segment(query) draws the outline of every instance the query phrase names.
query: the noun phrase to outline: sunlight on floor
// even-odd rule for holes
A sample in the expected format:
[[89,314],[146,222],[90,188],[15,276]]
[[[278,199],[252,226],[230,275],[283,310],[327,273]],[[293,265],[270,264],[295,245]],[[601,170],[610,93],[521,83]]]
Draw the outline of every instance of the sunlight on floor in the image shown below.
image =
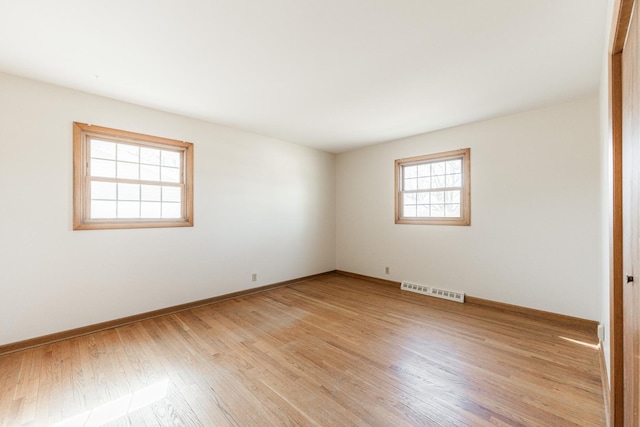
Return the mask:
[[577,344],[597,350],[600,348],[600,344],[592,344],[585,342],[565,337],[559,336],[559,338],[569,342]]
[[169,379],[166,379],[149,386],[99,406],[93,409],[61,421],[52,427],[80,427],[99,426],[112,421],[158,401],[166,397],[169,383]]

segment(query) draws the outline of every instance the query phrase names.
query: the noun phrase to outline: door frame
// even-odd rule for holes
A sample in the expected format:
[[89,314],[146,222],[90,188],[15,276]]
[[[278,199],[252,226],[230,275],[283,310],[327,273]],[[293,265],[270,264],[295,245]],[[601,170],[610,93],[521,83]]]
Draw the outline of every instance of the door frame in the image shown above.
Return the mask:
[[611,364],[609,406],[609,425],[613,427],[624,426],[624,346],[623,323],[623,221],[622,189],[623,185],[622,172],[623,155],[622,150],[622,118],[623,114],[622,93],[622,55],[628,33],[635,0],[616,0],[614,4],[609,49],[609,123],[608,134],[611,145],[610,158],[612,186],[612,207],[610,221],[610,285],[610,358]]

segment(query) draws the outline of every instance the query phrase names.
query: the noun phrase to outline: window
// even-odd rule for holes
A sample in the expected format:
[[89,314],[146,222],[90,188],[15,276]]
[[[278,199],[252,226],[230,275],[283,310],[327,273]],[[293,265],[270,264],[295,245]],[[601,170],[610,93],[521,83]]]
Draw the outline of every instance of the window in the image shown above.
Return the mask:
[[193,226],[193,144],[185,142],[78,123],[73,124],[74,177],[74,229],[106,229]]
[[395,202],[395,223],[400,224],[430,224],[453,225],[470,225],[470,148],[397,160],[395,162],[396,191]]

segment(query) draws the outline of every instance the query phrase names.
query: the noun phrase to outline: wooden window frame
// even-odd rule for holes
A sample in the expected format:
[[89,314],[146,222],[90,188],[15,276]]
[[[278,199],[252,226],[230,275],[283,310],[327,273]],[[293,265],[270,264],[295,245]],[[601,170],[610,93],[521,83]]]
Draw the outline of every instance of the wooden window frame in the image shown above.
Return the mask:
[[[193,226],[193,143],[186,142],[81,123],[73,122],[73,172],[74,176],[73,193],[73,230],[114,229],[186,227]],[[89,153],[88,143],[92,137],[117,143],[121,143],[164,150],[177,151],[181,153],[181,173],[179,185],[182,189],[182,197],[181,202],[182,214],[180,218],[172,219],[130,219],[126,218],[90,219],[91,189],[91,183]],[[130,180],[124,180],[128,182],[138,182],[143,183],[156,181]],[[120,182],[116,177],[113,182]]]
[[[470,148],[462,149],[407,158],[395,160],[395,224],[443,225],[470,226]],[[430,163],[434,163],[457,159],[462,159],[462,184],[460,188],[461,193],[460,198],[460,217],[403,217],[402,212],[403,177],[402,174],[404,166],[409,166]],[[444,191],[448,188],[441,188]]]

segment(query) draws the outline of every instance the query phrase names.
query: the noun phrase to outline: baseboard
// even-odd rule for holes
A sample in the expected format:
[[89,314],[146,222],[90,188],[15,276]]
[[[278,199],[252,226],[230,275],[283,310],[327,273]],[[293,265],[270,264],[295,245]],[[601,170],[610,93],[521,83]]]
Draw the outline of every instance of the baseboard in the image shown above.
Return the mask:
[[400,282],[393,281],[359,274],[340,270],[336,270],[335,273],[340,275],[345,276],[377,283],[391,286],[396,287],[400,287]]
[[[11,353],[31,348],[114,328],[149,319],[227,300],[241,297],[335,273],[343,276],[355,278],[388,286],[399,287],[401,282],[393,281],[340,270],[336,270],[298,278],[263,286],[178,305],[139,314],[86,326],[33,338],[8,344],[0,345],[0,356]],[[558,323],[562,323],[588,330],[597,335],[598,322],[524,307],[483,299],[465,295],[465,303],[485,306],[504,311],[517,313],[521,315],[545,319]],[[610,394],[606,393],[607,400]],[[606,373],[606,363],[604,367]]]
[[[598,322],[590,320],[559,314],[495,301],[465,295],[465,303],[488,307],[502,311],[516,313],[525,316],[541,319],[574,327],[586,330],[597,335]],[[385,285],[400,287],[400,282],[393,281],[340,270],[336,270],[337,274],[369,281]]]
[[608,372],[606,362],[604,351],[604,344],[600,339],[599,344],[599,355],[600,373],[601,377],[603,394],[604,402],[605,415],[607,422],[607,427],[609,427],[611,422],[610,411],[610,389]]
[[474,297],[466,295],[465,302],[472,304],[493,308],[504,311],[516,313],[527,316],[550,321],[567,325],[586,330],[597,336],[598,321],[590,320],[571,316],[520,306]]
[[127,325],[133,323],[161,316],[232,299],[242,297],[280,287],[316,278],[335,273],[335,271],[328,271],[328,272],[307,276],[263,286],[227,294],[160,309],[117,319],[73,329],[46,335],[12,343],[0,345],[0,356],[19,351],[56,342]]

